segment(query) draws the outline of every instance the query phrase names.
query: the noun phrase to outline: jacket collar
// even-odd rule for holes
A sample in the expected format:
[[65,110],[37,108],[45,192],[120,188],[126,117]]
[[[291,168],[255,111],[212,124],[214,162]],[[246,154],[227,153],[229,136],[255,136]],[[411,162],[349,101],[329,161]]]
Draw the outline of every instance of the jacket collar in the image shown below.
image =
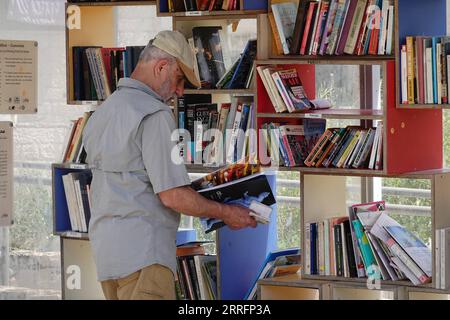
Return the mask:
[[139,90],[148,94],[160,101],[164,102],[162,98],[148,86],[142,82],[138,80],[130,78],[121,78],[118,83],[117,88],[118,86],[118,90],[125,88],[130,88],[134,89]]

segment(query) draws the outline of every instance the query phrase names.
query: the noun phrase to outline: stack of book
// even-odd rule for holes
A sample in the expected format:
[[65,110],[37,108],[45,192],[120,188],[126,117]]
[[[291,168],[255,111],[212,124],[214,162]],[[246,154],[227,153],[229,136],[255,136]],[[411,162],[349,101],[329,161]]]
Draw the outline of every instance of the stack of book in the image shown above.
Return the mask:
[[431,251],[422,241],[392,218],[385,210],[384,200],[370,203],[357,204],[350,207],[348,216],[332,218],[324,221],[306,223],[305,230],[305,274],[362,278],[367,276],[373,279],[391,280],[395,281],[407,278],[416,285],[430,282],[432,273],[431,258]]
[[418,37],[406,36],[406,44],[401,45],[401,100],[403,104],[448,104],[448,93],[450,89],[449,78],[450,50],[450,37],[430,37],[416,36]]
[[274,48],[278,55],[340,55],[344,54],[357,55],[392,55],[393,43],[394,19],[394,0],[301,0],[299,1],[288,1],[278,2],[271,5],[272,12],[268,14],[274,40]]
[[240,0],[168,0],[168,4],[169,12],[175,12],[198,11],[210,11],[227,10],[225,11],[234,10],[239,10]]
[[348,126],[345,128],[330,128],[326,130],[318,140],[304,162],[307,167],[333,167],[340,168],[369,169],[380,170],[383,168],[382,143],[382,126],[381,122],[376,128],[365,128],[354,126]]
[[62,162],[64,163],[68,162],[75,163],[85,163],[86,157],[86,153],[82,141],[82,134],[86,124],[93,112],[91,111],[89,112],[85,112],[82,117],[71,121],[70,128],[66,137],[64,145],[65,146],[63,155],[62,156]]
[[296,68],[284,69],[279,67],[269,66],[258,66],[256,69],[272,104],[277,113],[286,112],[297,112],[318,109],[325,109],[331,107],[331,103],[327,100],[321,99],[309,100],[307,96]]
[[217,104],[205,103],[184,105],[184,98],[178,99],[178,129],[185,129],[180,132],[180,154],[184,159],[186,163],[203,163],[218,166],[239,161],[247,157],[256,157],[257,143],[257,139],[256,134],[251,134],[252,130],[256,128],[254,113],[255,109],[253,103],[243,102],[235,99],[230,103],[225,103],[221,104],[220,110],[217,112]]
[[265,123],[261,125],[262,141],[262,149],[259,154],[261,163],[267,165],[277,166],[278,165],[290,167],[305,165],[305,161],[320,137],[324,133],[326,125],[326,120],[322,119],[305,119],[301,125],[287,124],[276,122]]
[[125,77],[129,77],[136,66],[141,52],[145,46],[134,46],[114,48],[88,47],[72,46],[73,64],[73,85],[74,99],[78,101],[89,100],[104,100],[116,90],[119,79]]
[[71,231],[88,233],[88,228],[91,215],[91,207],[90,186],[92,178],[92,174],[90,170],[80,170],[82,171],[72,172],[62,176],[63,185],[66,198],[71,228]]
[[177,246],[177,271],[175,283],[176,283],[176,291],[178,299],[185,300],[217,300],[217,259],[215,255],[207,255],[203,245],[211,241],[193,241]]
[[[214,201],[231,205],[237,205],[245,207],[250,210],[250,215],[254,217],[257,222],[266,224],[270,221],[272,209],[270,206],[276,203],[275,197],[265,174],[260,172],[260,164],[243,163],[237,163],[226,166],[192,182],[192,188],[206,198]],[[214,218],[202,217],[200,220],[206,234],[226,225],[222,220]]]

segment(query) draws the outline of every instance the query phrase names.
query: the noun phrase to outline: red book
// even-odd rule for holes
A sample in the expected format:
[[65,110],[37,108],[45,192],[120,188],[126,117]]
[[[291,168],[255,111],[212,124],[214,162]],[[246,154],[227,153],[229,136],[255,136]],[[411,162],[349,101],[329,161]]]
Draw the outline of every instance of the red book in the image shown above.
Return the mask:
[[309,35],[311,31],[311,27],[312,23],[311,23],[313,15],[316,10],[318,3],[312,1],[309,5],[304,31],[301,45],[300,54],[303,55],[305,54],[306,47],[308,40]]

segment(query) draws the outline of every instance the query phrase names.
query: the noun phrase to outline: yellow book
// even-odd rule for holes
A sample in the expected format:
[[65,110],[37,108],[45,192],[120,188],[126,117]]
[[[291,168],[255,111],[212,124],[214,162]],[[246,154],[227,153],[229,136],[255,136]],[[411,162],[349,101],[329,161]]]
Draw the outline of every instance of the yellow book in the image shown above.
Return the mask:
[[283,55],[284,53],[280,36],[276,25],[274,16],[272,12],[269,12],[268,15],[270,26],[271,26],[272,34],[275,44],[274,50],[277,55]]
[[347,158],[351,153],[355,147],[357,142],[358,142],[360,134],[361,134],[361,130],[357,130],[357,131],[353,137],[351,142],[348,145],[338,162],[336,166],[336,167],[341,168],[342,168]]
[[408,103],[410,104],[414,104],[415,102],[415,70],[414,47],[414,41],[413,37],[409,36],[407,37],[406,37],[407,59],[407,83]]

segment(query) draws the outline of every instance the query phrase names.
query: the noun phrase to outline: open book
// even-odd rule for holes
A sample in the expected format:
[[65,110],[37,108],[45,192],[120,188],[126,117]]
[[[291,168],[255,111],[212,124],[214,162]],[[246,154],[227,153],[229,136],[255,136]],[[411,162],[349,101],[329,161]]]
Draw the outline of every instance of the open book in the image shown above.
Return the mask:
[[[264,173],[251,174],[235,180],[203,189],[196,189],[200,194],[211,200],[223,203],[243,206],[249,208],[252,214],[259,223],[268,223],[270,220],[270,216],[272,209],[270,206],[276,203],[275,197],[269,184],[267,177]],[[211,218],[201,218],[202,225],[206,233],[213,231],[225,225],[222,220]],[[194,181],[192,186],[199,186],[198,181]]]

